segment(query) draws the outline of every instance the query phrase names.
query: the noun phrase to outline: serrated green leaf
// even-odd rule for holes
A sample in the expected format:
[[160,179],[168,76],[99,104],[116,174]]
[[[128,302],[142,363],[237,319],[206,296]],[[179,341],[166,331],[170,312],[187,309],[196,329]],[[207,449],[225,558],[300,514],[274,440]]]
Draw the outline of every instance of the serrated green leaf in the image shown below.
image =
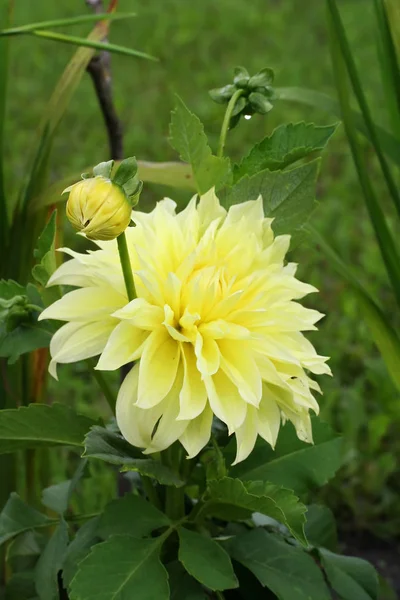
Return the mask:
[[17,409],[8,409],[0,411],[0,454],[12,452],[22,449],[62,445],[82,447],[85,435],[89,428],[93,425],[94,421],[85,416],[76,413],[69,407],[56,403],[50,406],[43,404],[32,404],[27,407],[21,407]]
[[213,515],[226,520],[231,517],[227,511],[227,506],[237,507],[246,511],[250,514],[257,512],[268,516],[286,525],[293,535],[303,544],[307,544],[304,532],[306,506],[300,502],[291,490],[282,488],[276,485],[259,481],[247,482],[227,477],[222,479],[211,481],[208,488],[208,499],[203,509],[204,513]]
[[37,527],[46,527],[54,522],[43,514],[23,502],[17,493],[13,492],[4,507],[0,515],[0,545],[18,534],[28,531]]
[[337,124],[326,126],[317,126],[312,123],[299,122],[280,125],[274,130],[271,135],[265,138],[251,149],[247,156],[243,158],[239,165],[235,165],[233,172],[235,182],[239,180],[246,175],[251,176],[265,169],[273,171],[282,169],[314,152],[323,150],[331,137],[337,129]]
[[96,426],[92,428],[85,439],[85,456],[99,459],[112,464],[121,465],[121,471],[135,471],[145,476],[151,477],[163,485],[173,485],[178,487],[185,483],[170,468],[151,458],[140,458],[144,455],[130,444],[119,434],[104,428]]
[[233,558],[242,564],[254,574],[262,585],[272,590],[279,600],[330,600],[331,596],[326,585],[321,571],[310,555],[300,548],[288,544],[280,538],[261,529],[255,529],[250,532],[236,537],[227,544],[228,551]]
[[180,527],[178,531],[180,543],[178,556],[180,561],[188,573],[204,585],[213,591],[229,589],[238,587],[238,582],[233,570],[229,556],[223,548],[215,541],[210,538],[193,531]]
[[97,533],[97,529],[100,517],[96,517],[86,522],[82,527],[80,527],[75,537],[69,545],[66,552],[63,564],[62,577],[64,585],[67,588],[78,570],[78,565],[89,552],[93,545],[101,541],[101,539]]
[[309,544],[322,547],[332,551],[336,551],[338,542],[337,531],[334,515],[328,507],[321,505],[313,504],[307,507],[307,521],[305,525],[305,531]]
[[170,595],[170,600],[208,600],[208,596],[200,584],[186,572],[182,566],[177,560],[168,564],[167,567],[169,577]]
[[273,227],[275,235],[286,234],[292,234],[292,247],[296,244],[302,235],[302,229],[316,206],[315,192],[316,182],[319,166],[319,158],[300,167],[286,171],[274,171],[264,170],[250,177],[246,175],[232,187],[228,189],[221,203],[227,208],[249,200],[256,200],[261,194],[263,201],[265,216],[274,218]]
[[63,520],[61,520],[42,553],[35,568],[35,580],[36,590],[40,600],[59,600],[58,574],[61,569],[66,552],[69,540],[68,529],[67,523]]
[[163,513],[150,503],[141,497],[131,494],[127,494],[123,497],[115,500],[108,504],[100,517],[97,532],[102,538],[106,538],[113,534],[128,534],[138,538],[147,536],[154,530],[171,524],[169,518]]
[[11,280],[6,280],[2,279],[0,282],[0,298],[6,300],[12,299],[13,297],[17,296],[26,295],[26,288],[21,285],[15,281]]
[[203,125],[196,115],[190,112],[182,100],[178,96],[176,109],[172,112],[170,128],[170,141],[172,146],[178,152],[183,160],[191,164],[197,189],[200,194],[204,193],[214,186],[217,186],[225,181],[230,171],[230,164],[229,159],[220,157],[213,156],[207,140]]
[[330,584],[343,600],[377,600],[379,591],[379,584],[377,572],[371,564],[364,560],[355,557],[341,556],[324,549],[319,550],[322,563]]
[[[335,99],[324,93],[318,91],[294,87],[287,87],[283,88],[274,88],[274,100],[280,100],[304,104],[327,112],[334,115],[341,116],[341,110],[339,102]],[[380,142],[384,150],[396,164],[400,165],[400,141],[388,131],[377,125],[374,126],[380,139]],[[351,112],[354,123],[357,128],[363,135],[369,139],[369,133],[365,125],[362,115],[357,111],[352,110]]]
[[[310,490],[323,485],[333,476],[342,463],[341,452],[342,441],[327,424],[315,417],[312,418],[313,444],[307,444],[299,440],[293,426],[289,423],[281,428],[275,450],[260,437],[257,441],[255,447],[249,458],[230,469],[229,474],[233,477],[237,477],[243,480],[256,480],[268,481],[294,490],[296,494],[303,494]],[[227,462],[232,462],[235,455],[235,444],[229,444],[225,452],[227,456]]]
[[126,535],[111,536],[107,541],[95,546],[87,557],[80,563],[78,571],[70,586],[70,600],[124,600],[128,598],[169,600],[169,589],[167,572],[159,559],[160,542],[159,538],[149,539],[139,539]]

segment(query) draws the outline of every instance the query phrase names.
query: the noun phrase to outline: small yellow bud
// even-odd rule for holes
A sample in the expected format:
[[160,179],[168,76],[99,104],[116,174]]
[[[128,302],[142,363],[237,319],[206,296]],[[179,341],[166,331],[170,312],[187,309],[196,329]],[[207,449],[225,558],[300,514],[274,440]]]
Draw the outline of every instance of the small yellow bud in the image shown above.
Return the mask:
[[91,240],[109,240],[114,239],[124,232],[131,220],[132,206],[122,188],[103,176],[98,176],[82,180],[66,189],[65,192],[70,192],[66,207],[66,214],[75,229],[82,232]]

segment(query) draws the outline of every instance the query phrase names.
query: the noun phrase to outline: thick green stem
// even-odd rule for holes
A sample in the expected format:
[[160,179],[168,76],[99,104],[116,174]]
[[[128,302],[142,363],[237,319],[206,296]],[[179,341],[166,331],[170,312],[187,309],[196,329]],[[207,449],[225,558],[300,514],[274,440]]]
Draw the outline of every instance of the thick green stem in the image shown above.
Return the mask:
[[218,158],[223,156],[226,139],[227,133],[229,128],[229,124],[234,108],[239,97],[243,94],[243,90],[238,90],[234,93],[229,102],[227,106],[224,118],[221,129],[217,154]]
[[[184,497],[184,488],[182,487],[178,488],[173,486],[167,486],[165,489],[165,513],[174,521],[183,518],[185,514]],[[160,455],[162,463],[169,467],[173,471],[180,474],[181,470],[182,454],[182,447],[177,443],[171,446],[163,452]]]
[[149,501],[155,506],[161,510],[162,508],[161,502],[156,488],[153,484],[151,478],[145,476],[141,476],[142,483],[144,491]]
[[131,264],[129,254],[125,233],[124,231],[117,239],[119,255],[127,292],[128,297],[129,301],[133,300],[136,296],[135,288]]
[[177,488],[173,486],[166,486],[166,498],[165,511],[167,515],[170,519],[174,521],[183,518],[185,514],[184,499],[184,487]]

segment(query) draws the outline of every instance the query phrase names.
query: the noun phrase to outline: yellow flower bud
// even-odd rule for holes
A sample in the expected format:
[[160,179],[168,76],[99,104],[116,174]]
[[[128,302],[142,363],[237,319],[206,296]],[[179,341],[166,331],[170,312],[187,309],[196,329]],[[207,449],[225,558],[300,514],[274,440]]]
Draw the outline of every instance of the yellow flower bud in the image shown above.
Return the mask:
[[131,220],[132,207],[122,188],[103,176],[98,176],[82,180],[66,189],[69,195],[66,207],[66,214],[75,229],[82,232],[91,240],[109,240],[114,239],[124,232]]

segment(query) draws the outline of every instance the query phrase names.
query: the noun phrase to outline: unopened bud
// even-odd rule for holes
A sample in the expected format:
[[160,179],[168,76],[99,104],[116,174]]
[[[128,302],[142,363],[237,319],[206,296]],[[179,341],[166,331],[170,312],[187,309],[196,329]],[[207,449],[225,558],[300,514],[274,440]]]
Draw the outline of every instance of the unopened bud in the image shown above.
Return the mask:
[[84,179],[64,190],[69,192],[69,197],[67,202],[66,211],[67,216],[74,228],[83,233],[91,240],[110,240],[115,238],[125,231],[131,220],[132,205],[121,187],[115,184],[110,180],[101,176],[97,176],[92,178]]

